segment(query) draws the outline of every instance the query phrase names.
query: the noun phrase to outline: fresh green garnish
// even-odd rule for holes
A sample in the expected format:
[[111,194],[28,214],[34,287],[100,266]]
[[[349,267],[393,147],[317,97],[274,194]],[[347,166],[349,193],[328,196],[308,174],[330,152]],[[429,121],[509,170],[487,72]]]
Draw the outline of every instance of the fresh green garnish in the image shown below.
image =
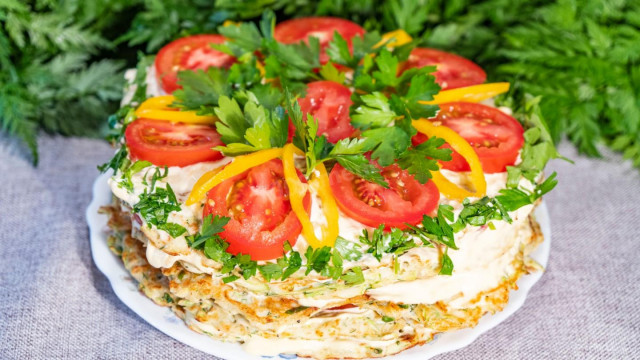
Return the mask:
[[147,161],[141,161],[139,160],[132,164],[122,171],[122,176],[121,181],[119,184],[128,190],[133,192],[133,187],[132,176],[137,173],[150,166],[152,166],[152,163]]
[[108,162],[99,166],[98,165],[98,170],[104,173],[109,169],[111,169],[115,172],[118,170],[122,169],[130,164],[130,162],[128,159],[128,148],[123,145],[118,150],[111,160]]
[[452,275],[453,269],[454,269],[454,265],[451,259],[448,254],[448,248],[446,248],[444,252],[441,255],[441,268],[439,272],[440,275]]
[[362,258],[363,254],[362,250],[362,246],[358,243],[349,241],[339,236],[336,240],[334,245],[334,249],[341,255],[343,259],[350,261],[356,261]]
[[219,106],[215,108],[215,112],[220,120],[216,124],[217,130],[226,146],[220,146],[216,148],[227,156],[234,156],[265,149],[284,146],[287,140],[288,132],[288,120],[282,107],[278,106],[273,110],[269,110],[258,102],[259,101],[252,92],[245,92],[248,96],[242,110],[236,100],[223,96],[219,98]]
[[163,297],[161,298],[167,303],[174,303],[174,299],[171,297],[169,293],[164,293]]
[[148,224],[155,225],[158,229],[168,232],[171,237],[177,237],[183,234],[187,231],[184,227],[178,224],[168,222],[168,217],[170,212],[177,211],[181,209],[173,191],[168,183],[165,188],[156,188],[154,192],[149,192],[145,189],[144,193],[140,195],[139,202],[135,204],[133,208],[134,212],[139,213]]
[[224,227],[230,219],[227,217],[213,216],[211,213],[204,218],[199,233],[194,235],[190,235],[185,237],[188,245],[193,248],[198,250],[202,250],[204,248],[206,241],[212,238],[218,241],[219,237],[218,233],[224,231]]
[[418,246],[412,238],[405,232],[396,228],[391,229],[391,231],[385,231],[384,225],[381,225],[370,233],[368,230],[364,229],[362,234],[359,238],[359,240],[366,248],[365,252],[372,254],[379,262],[385,254],[393,254],[400,255],[413,248]]

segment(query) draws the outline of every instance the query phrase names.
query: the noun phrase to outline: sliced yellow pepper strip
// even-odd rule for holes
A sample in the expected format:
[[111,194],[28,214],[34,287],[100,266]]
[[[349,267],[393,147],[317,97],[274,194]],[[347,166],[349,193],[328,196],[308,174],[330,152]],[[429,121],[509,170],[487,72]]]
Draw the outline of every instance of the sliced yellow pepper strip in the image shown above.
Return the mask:
[[308,185],[301,182],[296,171],[294,160],[294,154],[303,155],[302,151],[297,148],[292,144],[286,144],[283,149],[283,155],[282,159],[283,163],[285,180],[289,190],[289,196],[292,209],[296,215],[302,226],[302,233],[309,245],[315,248],[320,248],[324,245],[322,241],[317,238],[314,232],[314,229],[308,214],[304,208],[303,200],[308,190]]
[[510,86],[509,82],[500,82],[498,83],[491,83],[476,85],[465,87],[442,91],[434,96],[434,100],[421,102],[424,104],[440,104],[457,101],[472,102],[479,102],[496,96],[500,94],[505,93],[509,90]]
[[486,193],[486,181],[481,164],[477,155],[472,147],[467,141],[454,131],[446,126],[437,126],[425,119],[411,121],[412,125],[420,132],[430,137],[438,137],[443,139],[468,162],[471,170],[471,180],[476,192],[471,192],[453,183],[447,179],[438,171],[432,173],[432,180],[442,194],[451,199],[462,200],[467,197],[483,197]]
[[276,158],[281,157],[283,153],[283,149],[279,148],[263,150],[246,155],[236,157],[232,162],[225,166],[222,170],[216,169],[206,173],[196,182],[186,202],[187,205],[192,205],[204,198],[207,192],[217,185],[234,176],[238,175],[251,168],[259,165]]
[[175,98],[173,95],[165,95],[163,96],[158,96],[149,98],[139,105],[140,106],[136,109],[137,111],[149,109],[163,109],[167,108],[174,102]]
[[382,35],[381,41],[377,43],[374,47],[376,48],[381,46],[385,44],[385,42],[390,40],[390,42],[386,44],[386,48],[392,48],[404,45],[412,41],[412,37],[402,29],[399,29],[394,31],[388,32]]
[[213,116],[207,116],[197,115],[195,111],[180,111],[174,108],[170,108],[169,105],[173,103],[175,99],[173,95],[166,95],[164,96],[153,97],[144,101],[135,111],[135,115],[140,118],[144,118],[156,120],[161,120],[173,122],[178,122],[194,124],[214,124],[217,118]]
[[323,245],[333,247],[339,234],[339,223],[338,225],[339,215],[338,208],[330,186],[327,171],[323,163],[319,163],[315,169],[313,177],[310,181],[310,185],[315,189],[319,197],[322,202],[323,212],[327,222],[327,226],[322,226],[323,237],[322,241]]
[[263,65],[260,61],[256,61],[256,67],[259,71],[261,77],[265,77],[266,73],[265,67]]

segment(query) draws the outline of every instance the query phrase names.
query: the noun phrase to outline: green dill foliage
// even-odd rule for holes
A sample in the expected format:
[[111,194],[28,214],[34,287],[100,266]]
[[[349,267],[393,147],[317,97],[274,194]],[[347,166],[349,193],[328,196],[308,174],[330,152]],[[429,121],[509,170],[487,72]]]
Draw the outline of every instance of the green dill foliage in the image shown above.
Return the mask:
[[140,195],[139,200],[133,207],[133,211],[140,214],[147,223],[155,226],[160,230],[164,230],[172,237],[177,237],[183,234],[187,231],[183,226],[175,223],[168,222],[168,217],[171,212],[180,210],[180,205],[170,185],[166,183],[166,188],[156,187],[154,191],[148,192],[146,188],[144,193]]

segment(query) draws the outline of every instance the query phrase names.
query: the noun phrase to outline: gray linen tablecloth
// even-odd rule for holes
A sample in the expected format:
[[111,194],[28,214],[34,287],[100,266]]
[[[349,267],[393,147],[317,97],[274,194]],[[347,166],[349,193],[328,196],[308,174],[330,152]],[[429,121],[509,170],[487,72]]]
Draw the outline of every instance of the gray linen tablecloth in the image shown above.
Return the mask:
[[[91,199],[91,186],[97,174],[96,165],[109,159],[113,152],[104,141],[43,136],[39,139],[41,158],[40,164],[36,169],[4,138],[0,142],[0,358],[16,359],[93,358],[118,359],[213,358],[176,341],[153,328],[118,300],[106,279],[92,262],[84,213]],[[523,307],[506,321],[482,336],[466,348],[436,357],[440,359],[554,359],[558,358],[617,359],[640,358],[640,172],[614,154],[595,160],[578,156],[572,147],[566,144],[560,147],[562,153],[576,161],[575,166],[558,160],[548,167],[558,172],[560,184],[546,199],[550,212],[553,237],[549,266],[542,278],[531,291]]]

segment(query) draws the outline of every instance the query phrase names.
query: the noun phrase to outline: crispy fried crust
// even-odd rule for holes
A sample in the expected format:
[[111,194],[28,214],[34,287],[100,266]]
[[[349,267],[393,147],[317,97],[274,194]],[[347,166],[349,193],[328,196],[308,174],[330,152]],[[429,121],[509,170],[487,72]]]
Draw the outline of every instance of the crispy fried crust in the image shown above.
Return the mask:
[[[375,300],[366,295],[358,295],[332,303],[323,307],[302,307],[295,298],[281,294],[267,296],[223,283],[219,277],[189,272],[178,262],[170,268],[161,270],[150,266],[146,258],[145,237],[142,232],[136,232],[138,239],[131,236],[131,218],[117,204],[103,209],[110,217],[109,225],[112,229],[109,246],[123,261],[125,267],[139,284],[141,291],[159,305],[168,306],[195,331],[207,334],[219,340],[244,342],[259,337],[278,341],[282,339],[302,340],[314,345],[307,351],[298,352],[299,356],[319,358],[354,358],[387,356],[430,341],[436,333],[461,329],[475,326],[484,314],[501,311],[508,302],[510,289],[517,289],[516,281],[522,275],[541,268],[526,256],[544,240],[538,224],[532,215],[519,231],[524,231],[526,238],[512,262],[515,271],[495,288],[479,294],[464,307],[452,307],[445,303],[405,305]],[[309,283],[291,281],[280,285],[279,291],[311,287]],[[421,276],[413,272],[406,278],[415,278]],[[409,266],[416,259],[409,259]],[[428,268],[426,274],[433,273]]]

